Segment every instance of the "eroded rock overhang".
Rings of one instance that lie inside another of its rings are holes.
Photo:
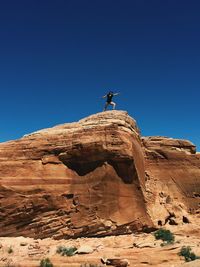
[[[36,132],[16,141],[7,142],[0,145],[1,187],[2,197],[0,201],[2,209],[0,227],[0,236],[16,236],[21,235],[39,238],[51,237],[58,238],[63,238],[83,236],[98,236],[128,233],[152,227],[152,223],[147,211],[144,194],[145,190],[145,177],[144,156],[139,131],[135,122],[126,112],[118,111],[108,111],[93,115],[76,123],[65,124]]]

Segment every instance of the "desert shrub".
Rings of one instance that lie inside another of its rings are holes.
[[[13,250],[11,246],[8,248],[8,252],[9,254],[13,253]]]
[[[175,238],[174,239],[174,234],[169,231],[171,230],[167,230],[162,228],[158,230],[154,233],[155,238],[158,240],[160,239],[161,240],[165,242],[164,244],[169,244],[173,243]]]
[[[183,256],[187,262],[197,260],[195,259],[200,259],[200,257],[196,255],[191,251],[191,247],[189,246],[185,247],[187,246],[183,246],[181,249],[181,250],[178,254],[180,255],[178,256]]]
[[[46,259],[42,259],[40,262],[40,267],[53,267],[53,265],[50,260],[49,258],[44,258]]]
[[[75,247],[68,247],[60,246],[58,247],[56,252],[62,255],[63,256],[73,256],[77,250],[77,248]]]

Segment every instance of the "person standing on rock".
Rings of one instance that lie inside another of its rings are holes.
[[[114,110],[116,106],[116,103],[112,101],[113,96],[115,96],[119,94],[120,93],[113,93],[111,90],[110,92],[102,97],[103,98],[107,98],[103,112],[104,110],[105,112],[107,108],[110,104],[113,108]]]

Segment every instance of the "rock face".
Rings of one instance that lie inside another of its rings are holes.
[[[155,223],[159,221],[161,225],[162,225],[168,222],[172,224],[175,223],[185,223],[189,222],[187,215],[200,212],[200,155],[196,153],[196,147],[190,142],[185,140],[181,140],[163,137],[144,137],[142,139],[144,147],[145,162],[146,180],[145,186],[147,192],[146,197],[148,205],[148,209],[151,216]]]
[[[141,138],[136,123],[126,112],[118,111],[108,111],[93,115],[76,123],[64,124],[49,129],[45,129],[28,135],[18,140],[0,144],[0,236],[24,236],[38,238],[52,237],[56,239],[73,237],[90,236],[99,236],[130,233],[135,231],[150,230],[157,225],[158,221],[162,224],[174,221],[180,222],[183,217],[188,218],[188,212],[193,213],[198,212],[200,196],[200,155],[195,153],[195,146],[187,141],[158,137]]]

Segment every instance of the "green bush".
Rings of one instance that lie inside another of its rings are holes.
[[[195,253],[191,252],[191,247],[189,246],[185,247],[187,246],[183,246],[181,249],[181,250],[178,254],[180,255],[178,256],[183,256],[187,262],[197,260],[195,259],[200,259],[200,257],[195,255]]]
[[[77,250],[77,248],[75,247],[68,247],[60,246],[58,247],[56,252],[62,255],[63,256],[73,256]]]
[[[169,231],[171,230],[167,230],[162,228],[158,230],[154,233],[155,238],[158,240],[160,239],[161,240],[165,242],[164,244],[169,244],[173,243],[175,238],[174,239],[174,234]]]
[[[44,258],[46,259],[42,259],[40,263],[40,267],[53,267],[53,265],[50,260],[49,258]]]
[[[11,246],[8,248],[8,252],[9,254],[13,253],[13,250]]]

